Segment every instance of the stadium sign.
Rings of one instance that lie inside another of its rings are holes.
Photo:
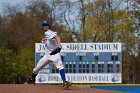
[[[122,82],[121,78],[121,74],[112,74],[114,73],[110,74],[86,74],[80,73],[82,74],[78,73],[80,74],[69,74],[71,73],[67,74],[66,79],[69,81],[71,81],[75,83],[120,83]],[[47,74],[39,74],[36,78],[36,83],[62,83],[62,81],[60,77],[60,74],[53,74],[49,73]]]
[[[121,43],[62,43],[61,46],[62,44],[62,48],[61,52],[121,52]],[[36,43],[36,52],[44,52],[45,50],[45,45],[40,43]]]
[[[122,83],[122,65],[121,54],[122,50],[121,47],[121,43],[117,43],[119,42],[115,43],[61,43],[62,48],[61,53],[62,56],[63,54],[63,59],[65,59],[63,62],[65,67],[66,73],[66,79],[73,82],[74,83]],[[59,72],[53,72],[54,68],[53,69],[52,64],[50,64],[40,71],[37,77],[36,78],[36,83],[62,83]],[[37,64],[39,60],[45,53],[45,45],[41,43],[36,43],[35,46],[35,65]]]

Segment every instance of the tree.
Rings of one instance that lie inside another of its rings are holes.
[[[0,28],[1,29],[0,34],[0,60],[0,74],[3,76],[0,76],[0,83],[23,83],[29,79],[31,73],[34,66],[34,47],[35,42],[40,42],[43,36],[44,38],[44,33],[41,28],[41,24],[42,20],[44,20],[48,19],[52,25],[52,29],[58,32],[59,35],[60,33],[61,41],[64,42],[70,42],[72,41],[71,34],[69,34],[68,29],[62,24],[58,22],[58,20],[61,15],[57,16],[57,14],[56,10],[59,10],[57,9],[55,10],[55,6],[51,7],[45,2],[45,4],[43,0],[34,0],[27,4],[30,4],[22,8],[22,9],[27,11],[22,12],[24,11],[16,10],[20,7],[16,8],[15,6],[5,6],[5,8],[6,12],[4,16],[0,17],[0,20],[2,20],[0,24],[2,24]],[[54,0],[54,2],[56,5],[61,3]],[[54,8],[54,9],[51,10],[51,8]],[[36,5],[38,6],[33,6]],[[48,9],[48,13],[47,11]]]
[[[47,1],[39,0],[33,0],[29,2],[29,5],[27,5],[26,13],[26,15],[27,13],[30,18],[34,18],[33,22],[34,26],[35,26],[35,25],[39,27],[39,26],[41,27],[41,23],[42,21],[47,19],[47,21],[48,19],[51,26],[51,30],[52,29],[58,32],[60,35],[62,42],[70,42],[72,41],[71,36],[68,31],[70,30],[66,28],[62,22],[61,24],[62,20],[62,19],[64,12],[62,9],[64,9],[63,7],[64,3],[62,2],[63,0],[58,1],[56,0],[52,0],[45,2]],[[37,33],[35,33],[33,34],[37,37],[37,41],[40,41],[43,36],[43,31],[39,33],[35,30],[37,29],[34,29]],[[64,35],[68,36],[69,37],[64,37]],[[40,28],[38,29],[36,30],[40,30]]]
[[[12,49],[7,49],[3,47],[4,48],[0,48],[0,83],[2,84],[3,83],[7,83],[11,82],[12,73],[11,73],[13,70],[12,63],[13,65],[13,60],[15,56],[15,54]]]
[[[26,82],[30,77],[31,79],[31,74],[33,69],[35,65],[35,60],[34,59],[35,55],[34,52],[34,48],[33,48],[30,46],[26,46],[25,48],[21,49],[16,57],[15,57],[13,65],[14,69],[12,73],[13,73],[14,77],[13,77],[15,82],[18,83],[22,83]]]
[[[119,9],[119,5],[116,6],[116,8],[113,4],[116,2],[113,0],[96,0],[93,2],[91,2],[84,4],[85,14],[86,14],[85,25],[85,29],[84,29],[86,33],[85,34],[87,40],[85,41],[92,42],[122,42],[123,56],[122,62],[123,64],[123,75],[125,75],[126,79],[125,78],[123,79],[125,82],[125,79],[127,83],[134,83],[134,82],[135,77],[132,78],[134,79],[130,79],[130,77],[135,76],[135,72],[134,59],[135,53],[134,55],[135,45],[136,45],[135,42],[137,40],[137,36],[133,33],[135,33],[135,29],[134,24],[135,20],[133,20],[134,16],[133,17],[132,11],[128,11],[125,9]],[[130,69],[133,69],[133,73],[130,73]],[[125,38],[126,37],[128,38]]]

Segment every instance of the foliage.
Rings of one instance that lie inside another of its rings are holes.
[[[0,83],[23,83],[29,78],[31,73],[34,66],[34,46],[35,42],[39,42],[44,37],[44,33],[41,28],[41,21],[46,19],[49,20],[52,27],[51,29],[57,32],[60,36],[62,42],[73,42],[75,38],[75,42],[84,42],[82,41],[89,42],[122,42],[123,56],[122,62],[123,64],[123,75],[127,77],[123,77],[123,82],[128,83],[139,83],[139,65],[140,61],[138,60],[140,56],[140,31],[139,26],[140,14],[139,10],[136,10],[137,6],[132,4],[131,0],[127,0],[126,5],[127,3],[130,7],[126,6],[126,8],[120,8],[122,4],[115,1],[117,0],[73,0],[75,1],[69,0],[46,0],[48,1],[40,0],[29,0],[27,4],[17,5],[13,6],[7,5],[4,10],[5,14],[0,16]],[[73,39],[72,35],[75,35]],[[131,10],[128,9],[131,7]],[[130,74],[131,69],[132,73]],[[131,77],[133,77],[131,81]]]
[[[20,50],[18,55],[16,56],[14,61],[13,64],[14,69],[13,74],[15,74],[16,77],[20,78],[21,81],[19,82],[27,81],[27,78],[28,80],[31,76],[32,71],[35,64],[35,59],[34,61],[35,54],[34,53],[34,49],[30,47],[26,47],[24,48],[21,50]]]
[[[1,67],[0,72],[0,83],[20,83],[24,81],[25,83],[26,79],[28,79],[29,78],[33,68],[34,64],[34,50],[31,48],[27,48],[26,46],[26,48],[19,51],[17,55],[12,49],[1,48],[0,51],[0,69]]]

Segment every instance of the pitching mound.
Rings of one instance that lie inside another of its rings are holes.
[[[85,88],[80,88],[75,86],[71,86],[69,89],[65,89],[65,91],[62,86],[58,85],[50,85],[36,84],[37,85],[29,84],[0,84],[0,93],[121,93],[123,92],[111,91],[107,90],[95,89],[96,88],[91,89]]]

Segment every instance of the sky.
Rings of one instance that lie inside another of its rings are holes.
[[[25,2],[29,0],[0,0],[0,12],[1,14],[4,7],[4,5],[8,4],[9,2],[10,5],[14,5],[15,4]]]

